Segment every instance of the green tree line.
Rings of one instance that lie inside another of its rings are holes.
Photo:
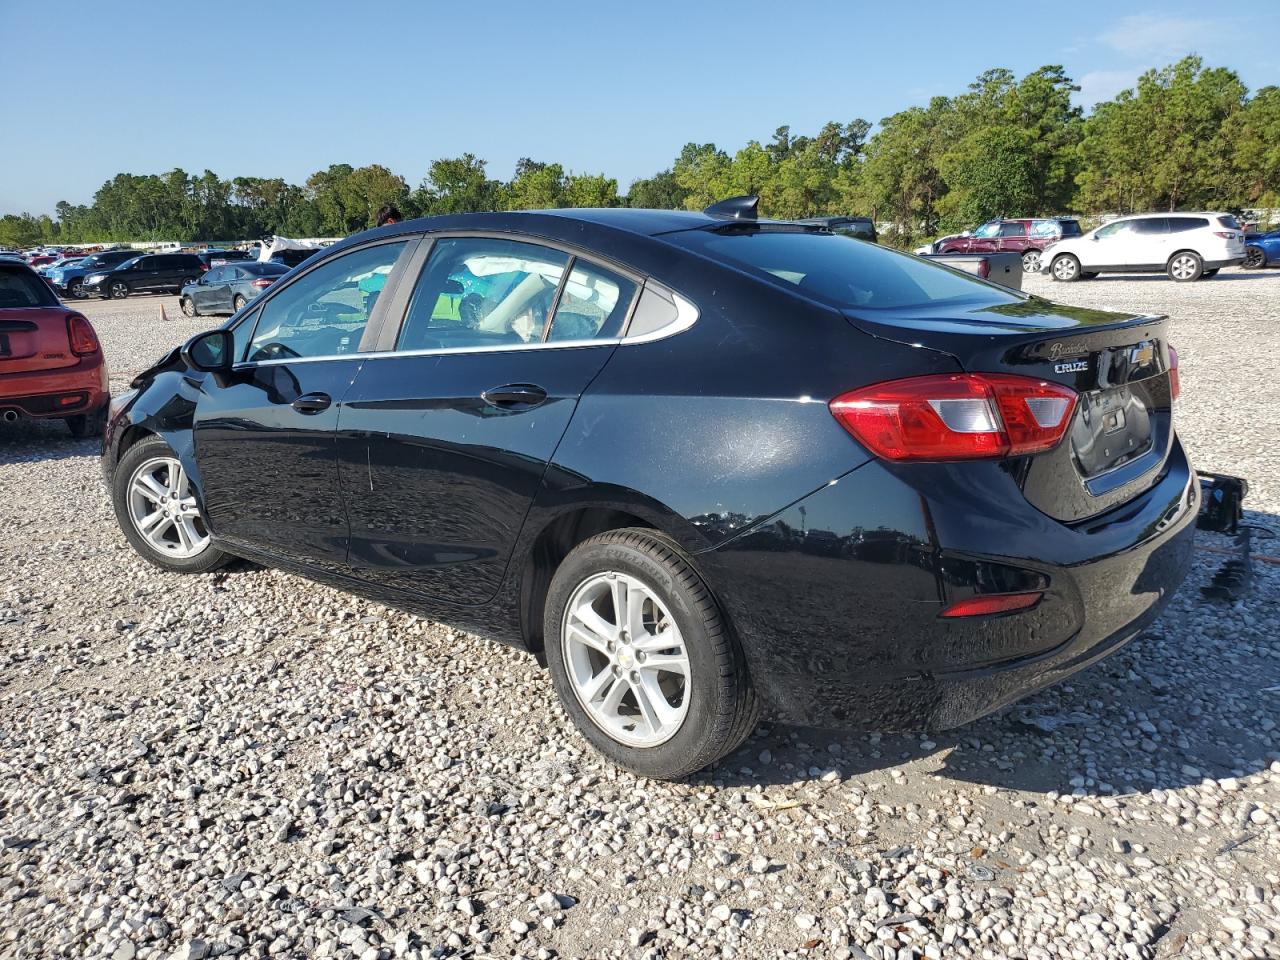
[[[972,225],[992,217],[1201,208],[1280,207],[1280,87],[1267,86],[1251,94],[1235,72],[1191,57],[1143,74],[1135,85],[1087,113],[1071,103],[1079,88],[1060,66],[1046,65],[1019,78],[1007,69],[987,70],[957,96],[940,96],[882,119],[876,128],[864,119],[827,123],[811,137],[781,125],[767,142],[752,140],[733,153],[712,144],[687,143],[666,170],[633,182],[624,196],[613,177],[571,172],[558,163],[521,159],[506,182],[489,176],[486,162],[470,153],[434,161],[416,188],[384,166],[335,164],[298,184],[255,177],[220,178],[214,173],[119,174],[101,187],[87,206],[58,202],[55,216],[10,215],[0,218],[0,244],[24,246],[39,242],[230,239],[265,235],[338,236],[369,227],[382,204],[395,204],[408,216],[492,210],[592,206],[623,206],[698,209],[732,194],[758,193],[762,215],[780,218],[857,213],[891,225],[887,240],[903,243]]]

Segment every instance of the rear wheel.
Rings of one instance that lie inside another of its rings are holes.
[[[105,428],[107,408],[104,406],[93,412],[67,417],[65,421],[73,437],[77,439],[86,439],[101,436]]]
[[[1034,273],[1040,270],[1041,264],[1041,255],[1039,250],[1035,249],[1028,249],[1022,255],[1022,266],[1025,273]]]
[[[114,281],[109,284],[107,291],[107,299],[123,299],[129,297],[130,289],[128,284],[123,281]]]
[[[1053,259],[1051,265],[1051,272],[1055,280],[1063,282],[1073,282],[1081,278],[1080,261],[1072,254],[1062,254]]]
[[[194,318],[199,316],[199,312],[193,300],[189,297],[183,296],[180,301],[180,307],[182,312],[185,316]]]
[[[622,529],[598,535],[577,546],[557,569],[549,588],[545,608],[544,633],[548,666],[562,705],[580,731],[597,750],[621,766],[647,777],[676,780],[694,773],[735,749],[754,729],[760,712],[744,659],[709,590],[682,551],[664,536],[645,529]]]
[[[228,563],[231,557],[213,545],[186,473],[173,450],[158,437],[151,437],[129,448],[117,464],[112,477],[113,504],[121,529],[135,550],[145,559],[166,571],[192,573],[206,572]]]
[[[237,294],[233,299],[233,311],[238,312],[244,307],[247,301],[244,296]]]
[[[1203,274],[1203,260],[1199,255],[1191,251],[1181,251],[1170,258],[1167,265],[1167,273],[1170,278],[1178,282],[1188,282],[1198,280]]]
[[[1260,269],[1266,267],[1268,260],[1265,252],[1262,248],[1254,246],[1247,247],[1245,259],[1242,265],[1247,269]]]

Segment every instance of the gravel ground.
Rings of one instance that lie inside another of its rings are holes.
[[[1202,533],[1194,573],[1161,621],[1138,642],[1072,681],[968,727],[926,738],[765,727],[719,767],[684,785],[644,781],[609,767],[570,729],[543,673],[528,656],[277,572],[248,567],[190,579],[163,574],[137,559],[118,533],[100,482],[94,447],[51,425],[0,430],[0,957],[110,957],[564,957],[1141,958],[1280,957],[1280,565],[1258,561],[1252,596],[1234,605],[1206,603],[1199,593],[1231,543]],[[1232,272],[1189,286],[1158,279],[1107,279],[1067,286],[1029,277],[1028,287],[1075,304],[1170,312],[1183,366],[1179,424],[1199,466],[1247,475],[1255,521],[1280,526],[1280,411],[1275,330],[1280,271],[1259,275]],[[168,346],[208,324],[181,318],[174,297],[85,304],[104,341],[117,388]]]

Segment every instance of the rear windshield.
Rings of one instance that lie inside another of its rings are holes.
[[[710,258],[791,285],[808,294],[842,308],[891,309],[956,304],[990,305],[1020,302],[1022,298],[970,275],[882,247],[835,235],[761,230],[722,232],[695,230],[669,235],[670,239]]]
[[[58,305],[58,300],[46,283],[27,268],[16,268],[0,263],[0,309],[11,308],[23,308]]]

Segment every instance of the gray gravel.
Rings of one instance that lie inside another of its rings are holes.
[[[1123,958],[1280,957],[1280,732],[1280,565],[1257,562],[1254,594],[1237,605],[1208,604],[1198,597],[1229,541],[1202,534],[1193,577],[1149,634],[1094,669],[987,720],[928,738],[763,727],[739,753],[687,785],[644,782],[604,764],[569,727],[541,670],[526,655],[273,571],[249,568],[189,579],[162,574],[137,559],[114,527],[91,442],[72,442],[59,426],[23,426],[0,433],[0,957],[114,958],[495,956],[554,957]],[[1280,304],[1280,270],[1263,276],[1231,272],[1198,284],[1112,279],[1066,286],[1028,277],[1030,290],[1086,305],[1170,312],[1184,369],[1179,424],[1198,465],[1249,476],[1254,520],[1280,527],[1276,304]],[[85,305],[104,340],[117,387],[167,347],[208,324],[180,318],[174,297]]]

